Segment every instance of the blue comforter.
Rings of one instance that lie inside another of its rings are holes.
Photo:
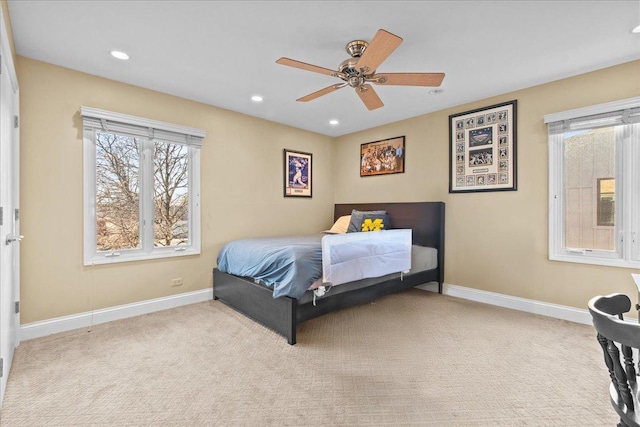
[[[273,289],[273,297],[288,296],[296,299],[300,298],[313,283],[322,277],[322,251],[321,242],[324,234],[319,234],[266,238],[255,238],[232,241],[224,246],[218,255],[217,267],[220,271],[238,276],[249,277],[260,280],[264,284]]]

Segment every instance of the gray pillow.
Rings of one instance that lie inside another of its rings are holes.
[[[364,215],[386,215],[386,210],[368,211],[360,211],[353,209],[351,215],[351,219],[346,233],[357,232],[362,232],[362,224],[364,220]]]

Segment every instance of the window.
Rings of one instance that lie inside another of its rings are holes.
[[[200,148],[205,131],[81,106],[83,122],[84,160],[84,264],[88,265],[196,254],[200,254],[200,218],[199,187]]]
[[[640,268],[640,246],[638,242],[640,226],[640,97],[544,116],[549,129],[549,258],[553,260],[636,268]]]
[[[597,205],[597,226],[604,226],[613,227],[615,223],[615,178],[598,178],[597,189],[598,192],[596,201]]]

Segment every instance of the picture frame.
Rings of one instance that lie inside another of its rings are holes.
[[[450,140],[449,173],[449,193],[504,191],[517,191],[517,99],[449,116],[449,136]]]
[[[360,153],[360,177],[405,173],[405,167],[406,152],[405,141],[405,136],[399,136],[397,137],[371,142],[361,144]]]
[[[312,197],[312,154],[295,150],[283,149],[284,191],[284,197]]]

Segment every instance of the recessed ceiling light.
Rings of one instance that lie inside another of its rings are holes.
[[[442,89],[434,89],[428,92],[430,93],[428,94],[433,95],[438,95],[443,93],[445,91]]]
[[[339,124],[339,121],[336,119],[331,119],[329,122],[329,124],[334,125],[334,126]]]
[[[118,59],[123,60],[127,60],[129,59],[129,55],[123,52],[114,50],[110,52],[112,56]]]
[[[258,95],[255,95],[251,97],[251,100],[255,102],[262,102],[263,100],[263,98],[262,97]]]
[[[639,25],[635,27],[632,31],[632,33],[640,33],[640,25]]]

